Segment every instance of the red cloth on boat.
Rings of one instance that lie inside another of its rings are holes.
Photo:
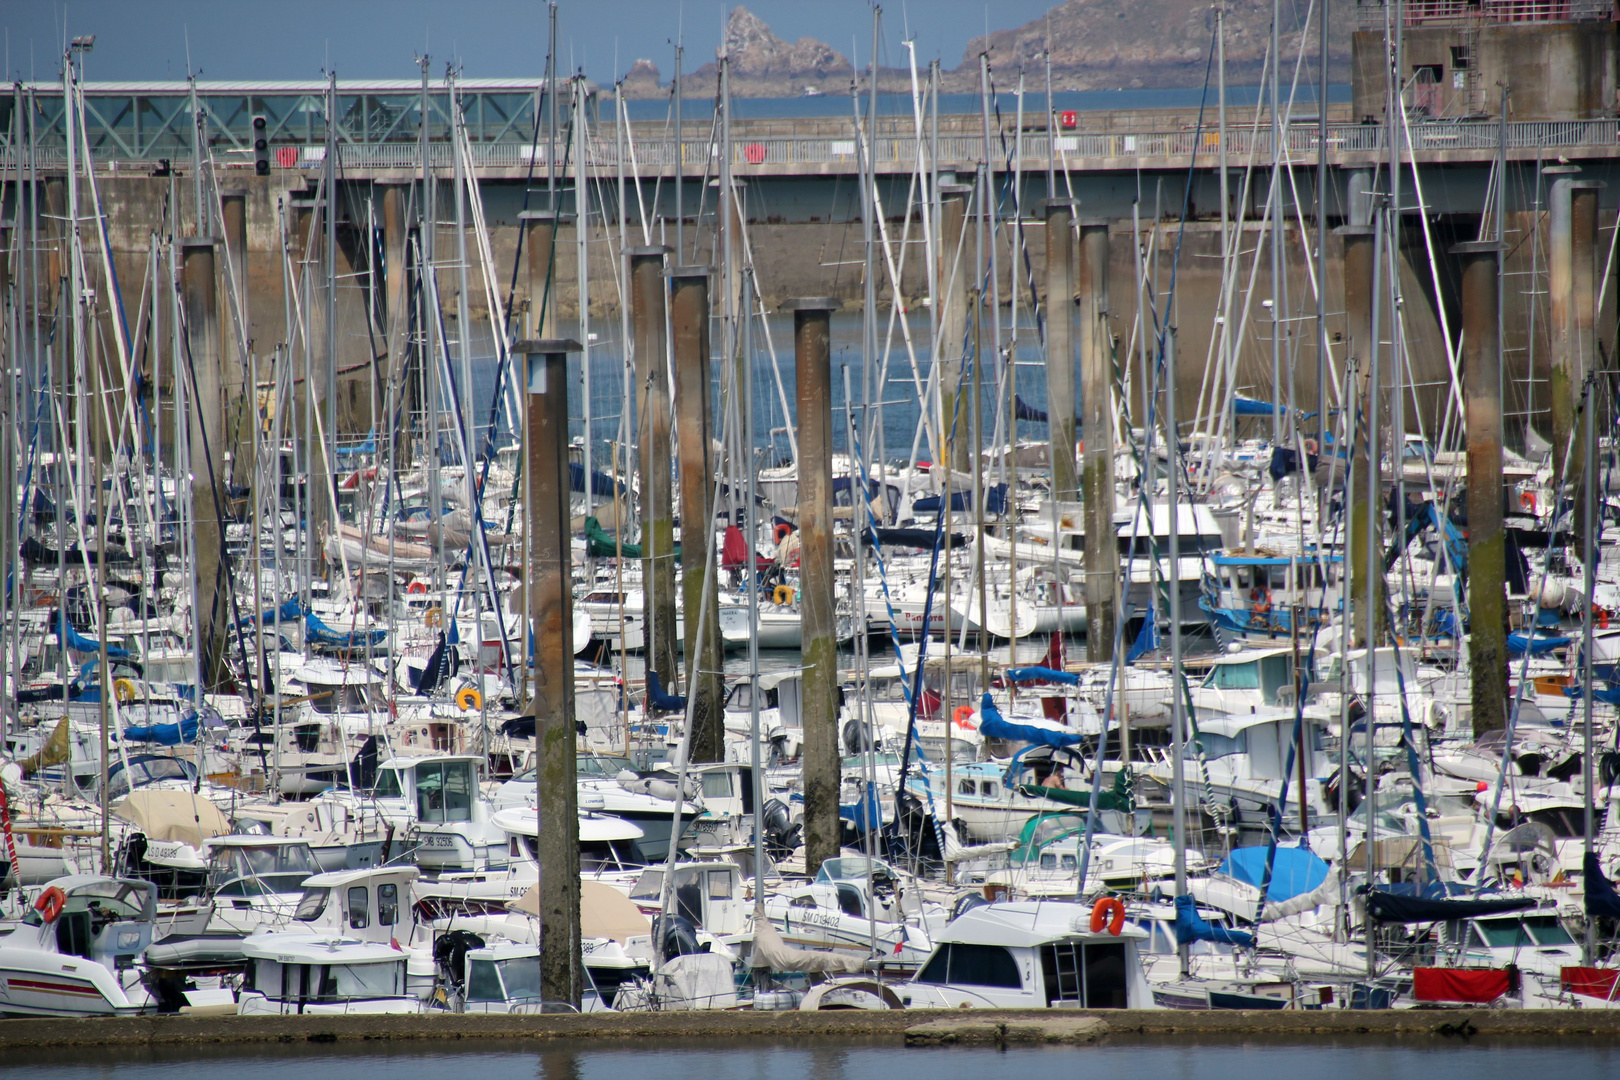
[[[746,566],[749,553],[746,541],[740,529],[735,526],[726,526],[722,548],[722,566],[726,569],[737,569]],[[771,566],[771,560],[765,559],[755,554],[756,569],[763,569]]]
[[[1564,989],[1573,993],[1605,1000],[1614,1000],[1616,996],[1616,983],[1620,976],[1620,970],[1572,966],[1567,966],[1560,969],[1561,984]]]
[[[1512,981],[1510,971],[1494,969],[1415,967],[1413,973],[1413,995],[1419,1001],[1442,1002],[1488,1003],[1510,992]]]
[[[1046,719],[1061,722],[1067,722],[1066,698],[1058,697],[1044,697],[1041,699],[1043,716]]]

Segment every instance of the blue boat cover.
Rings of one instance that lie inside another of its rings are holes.
[[[1522,632],[1514,632],[1508,636],[1508,646],[1510,655],[1523,656],[1527,649],[1533,655],[1542,655],[1568,646],[1573,642],[1570,637],[1561,635],[1551,636],[1538,634],[1532,638]]]
[[[1275,851],[1271,880],[1267,889],[1266,902],[1279,903],[1314,890],[1327,878],[1329,865],[1309,850],[1301,847],[1278,847]],[[1216,869],[1220,872],[1258,888],[1264,879],[1267,845],[1236,848]]]
[[[1178,945],[1204,941],[1229,944],[1242,947],[1253,947],[1253,935],[1243,931],[1213,926],[1198,914],[1194,897],[1184,894],[1175,897],[1175,934]]]
[[[148,742],[171,746],[194,742],[198,739],[199,721],[195,713],[184,718],[177,724],[160,724],[140,726],[132,726],[124,729],[122,738],[134,742]]]
[[[1620,895],[1613,884],[1602,872],[1600,860],[1596,852],[1586,852],[1583,861],[1583,889],[1587,915],[1592,918],[1620,919]]]
[[[1142,656],[1159,648],[1161,640],[1155,611],[1150,610],[1144,619],[1140,630],[1126,656],[1126,664],[1132,664]]]
[[[1040,681],[1065,685],[1078,685],[1079,675],[1041,666],[1033,666],[1008,669],[1005,677],[1014,683],[1020,683]]]
[[[980,734],[986,738],[1025,742],[1060,749],[1079,743],[1083,736],[1078,732],[1060,731],[1007,722],[996,707],[990,694],[986,692],[982,696],[980,708]]]

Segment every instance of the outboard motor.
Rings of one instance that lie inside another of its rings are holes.
[[[777,799],[766,800],[762,816],[766,852],[772,858],[779,861],[790,857],[800,844],[802,836],[802,825],[793,823],[787,806]]]
[[[706,951],[698,942],[696,928],[690,920],[681,916],[656,916],[652,921],[652,937],[661,943],[662,955],[666,960],[676,956],[694,954]]]

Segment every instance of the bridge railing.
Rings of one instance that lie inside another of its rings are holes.
[[[1420,154],[1448,151],[1494,152],[1505,137],[1508,150],[1620,147],[1620,119],[1570,121],[1512,121],[1504,126],[1495,121],[1432,121],[1412,123],[1405,152]],[[1201,164],[1212,164],[1220,151],[1220,133],[1208,130],[1059,133],[1054,148],[1060,161],[1079,168],[1143,159],[1183,162],[1195,154]],[[778,169],[853,172],[858,162],[855,138],[774,136],[734,143],[733,166],[744,174]],[[339,166],[344,172],[415,171],[422,167],[418,143],[341,144]],[[503,142],[471,144],[472,159],[479,168],[545,172],[548,145]],[[1330,155],[1388,153],[1383,124],[1330,124],[1327,135]],[[675,139],[637,140],[625,153],[626,172],[672,172],[678,151]],[[1271,161],[1270,129],[1233,128],[1226,134],[1229,165]],[[871,145],[876,166],[883,172],[910,171],[920,159],[917,138],[881,136]],[[982,135],[940,136],[937,149],[942,168],[969,168],[986,159]],[[679,149],[688,176],[718,172],[718,148],[699,140],[686,140]],[[274,167],[308,169],[321,165],[324,150],[320,146],[285,144],[272,147]],[[1285,154],[1298,161],[1314,160],[1320,140],[1316,125],[1296,124],[1284,131]],[[618,147],[612,136],[589,141],[586,165],[594,171],[616,171]],[[1033,133],[1021,140],[1022,164],[1026,170],[1044,169],[1049,153],[1049,134]],[[990,160],[999,171],[1012,165],[1013,138],[1003,141],[992,136]],[[439,171],[452,167],[451,147],[445,143],[430,144],[431,165]],[[216,160],[250,169],[251,156],[233,149],[216,148]],[[150,161],[98,156],[97,165],[104,168],[150,167]],[[38,165],[46,170],[65,166],[61,153],[40,153]],[[559,165],[573,168],[570,149],[558,146]],[[14,164],[9,155],[0,160],[0,172]]]

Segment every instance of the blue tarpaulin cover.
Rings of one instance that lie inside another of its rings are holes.
[[[1253,936],[1245,932],[1212,925],[1198,914],[1194,897],[1184,894],[1174,898],[1175,913],[1175,932],[1178,945],[1204,941],[1229,944],[1244,947],[1253,947]]]
[[[1330,870],[1328,864],[1308,849],[1296,847],[1278,847],[1275,851],[1272,873],[1265,900],[1272,903],[1279,903],[1311,891],[1321,885]],[[1258,888],[1264,879],[1267,845],[1236,848],[1218,867],[1218,871]]]

